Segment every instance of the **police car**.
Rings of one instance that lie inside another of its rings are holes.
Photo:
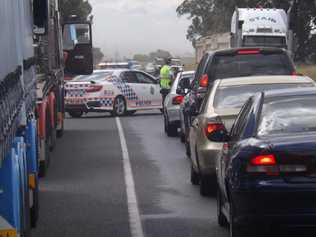
[[[83,76],[79,76],[70,81],[65,84],[65,110],[73,117],[81,117],[83,113],[94,112],[109,112],[114,116],[121,116],[135,113],[137,110],[162,109],[162,98],[161,98],[159,82],[152,76],[142,71],[125,69],[118,69],[114,70],[97,70],[91,75]]]

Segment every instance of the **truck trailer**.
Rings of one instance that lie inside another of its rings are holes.
[[[87,74],[93,72],[91,24],[86,21],[61,23],[60,11],[57,0],[1,0],[0,5],[0,94],[0,237],[30,237],[30,229],[36,226],[39,215],[39,175],[45,175],[49,161],[49,151],[53,149],[55,145],[56,137],[63,135],[64,104],[64,70],[74,74]],[[63,51],[63,40],[72,42],[73,47]],[[78,40],[79,36],[90,34],[88,40],[82,41]]]

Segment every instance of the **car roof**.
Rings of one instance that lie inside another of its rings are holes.
[[[293,75],[285,76],[273,76],[269,75],[271,76],[261,76],[241,77],[233,78],[221,79],[219,83],[219,87],[228,86],[248,85],[265,84],[280,84],[284,83],[288,84],[293,83],[293,84],[306,83],[313,83],[313,81],[311,78],[304,76],[291,76]]]
[[[262,53],[285,53],[286,51],[286,50],[281,48],[267,47],[245,47],[241,48],[234,48],[217,50],[213,51],[209,51],[208,54],[223,55],[233,55],[237,54],[237,52],[242,50],[243,51],[259,50],[261,54]]]
[[[180,74],[184,75],[195,74],[195,71],[184,71]]]
[[[302,88],[291,88],[287,89],[271,90],[263,92],[265,98],[270,98],[284,96],[297,96],[312,95],[316,95],[316,87],[306,87]]]

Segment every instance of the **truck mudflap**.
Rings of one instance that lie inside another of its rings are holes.
[[[18,237],[18,235],[16,229],[14,229],[1,215],[0,218],[0,237]]]

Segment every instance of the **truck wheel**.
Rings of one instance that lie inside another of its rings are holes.
[[[126,102],[124,98],[125,97],[119,96],[115,98],[113,107],[112,116],[124,116],[126,113]]]
[[[39,177],[45,177],[47,172],[48,166],[50,160],[50,156],[49,145],[47,141],[49,139],[46,139],[44,146],[46,146],[42,149],[44,149],[44,155],[43,160],[40,160],[39,163]]]
[[[83,111],[77,110],[72,110],[68,111],[68,114],[73,118],[79,118],[83,115]]]
[[[31,226],[32,228],[36,228],[39,215],[39,192],[38,181],[36,178],[36,186],[35,190],[32,190],[33,194],[33,206],[31,207],[31,211],[30,216]]]

